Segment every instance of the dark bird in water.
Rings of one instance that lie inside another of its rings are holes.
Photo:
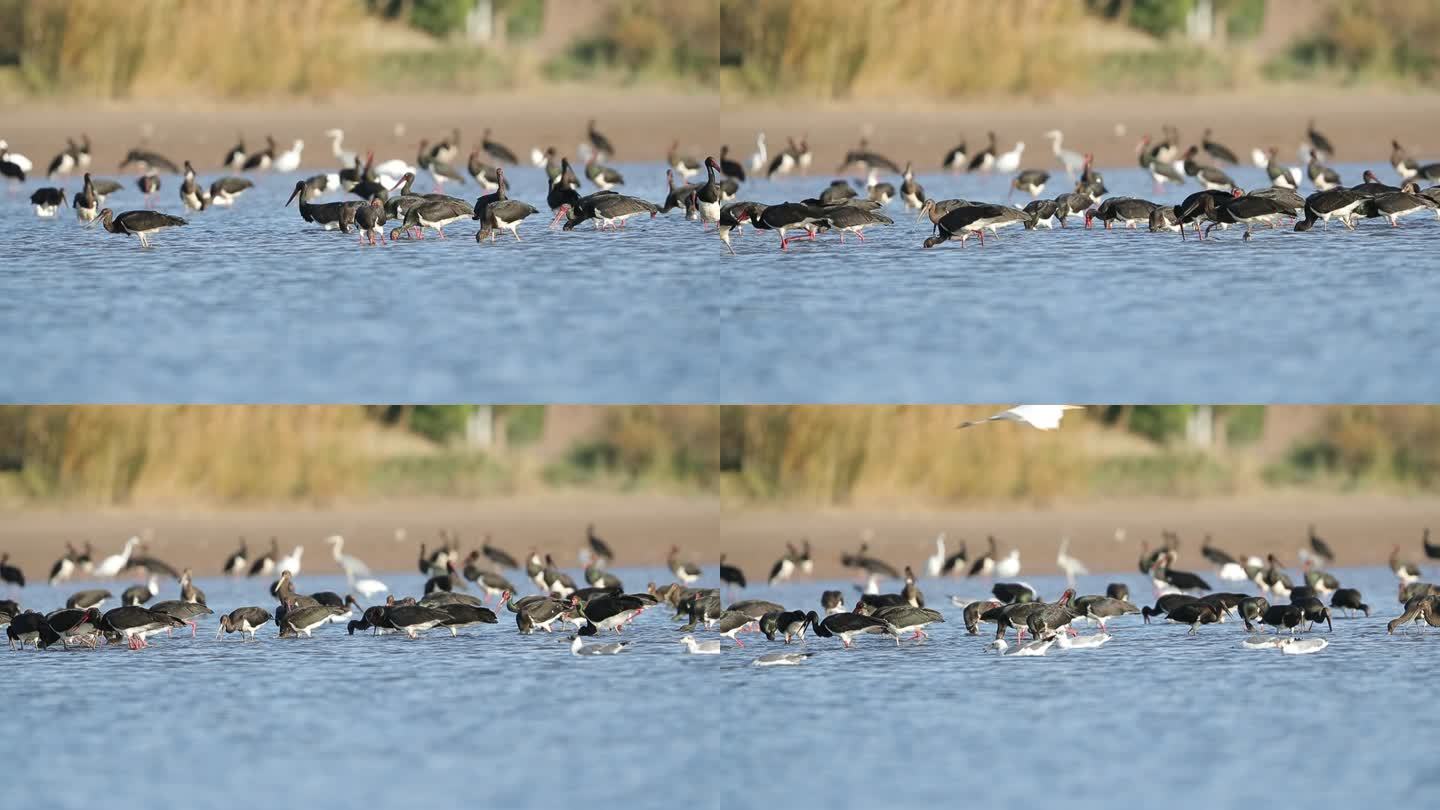
[[[1370,614],[1370,607],[1362,601],[1362,596],[1359,590],[1351,588],[1342,588],[1337,590],[1332,594],[1330,607],[1344,609],[1350,612],[1357,611],[1362,612],[1367,618]]]
[[[9,564],[9,553],[0,554],[0,582],[18,587],[24,587],[26,581],[23,572],[17,567]]]
[[[1311,547],[1314,552],[1328,563],[1333,563],[1335,559],[1333,551],[1329,545],[1321,538],[1316,534],[1314,525],[1312,524],[1308,528],[1309,542]]]
[[[720,578],[723,583],[740,588],[746,588],[746,581],[744,573],[737,567],[726,563],[726,555],[722,554],[720,557]]]
[[[1425,556],[1432,559],[1440,559],[1440,544],[1432,544],[1430,541],[1430,531],[1427,527],[1423,532],[1422,539],[1422,546]]]
[[[1416,596],[1406,603],[1404,613],[1387,624],[1387,633],[1393,634],[1397,628],[1407,623],[1421,619],[1433,627],[1440,627],[1440,604],[1436,604],[1440,598],[1434,595]]]
[[[870,616],[849,612],[833,613],[821,621],[813,610],[807,614],[810,623],[815,629],[816,635],[823,638],[838,637],[846,648],[852,647],[852,638],[857,635],[872,633],[882,633],[895,636],[895,630],[883,620]]]
[[[485,557],[501,567],[514,569],[519,567],[518,562],[504,550],[496,546],[491,544],[489,535],[486,535],[485,540],[481,550]]]
[[[610,546],[602,539],[595,532],[593,524],[588,524],[586,531],[587,541],[593,553],[607,562],[613,562],[614,558],[614,553]]]

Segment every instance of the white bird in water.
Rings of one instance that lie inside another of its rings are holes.
[[[1068,586],[1074,587],[1076,577],[1090,574],[1087,567],[1082,562],[1068,554],[1069,537],[1062,537],[1056,559],[1058,567],[1065,573]]]
[[[357,577],[364,577],[370,575],[371,571],[364,563],[357,558],[343,553],[344,539],[341,535],[331,535],[326,542],[332,546],[332,555],[346,575],[348,581],[353,585]]]
[[[763,667],[774,666],[793,666],[802,664],[813,653],[789,652],[766,653],[755,659],[751,666]]]
[[[1021,570],[1020,553],[1017,549],[1012,549],[1006,557],[996,561],[994,568],[994,575],[998,578],[1012,578],[1018,576]]]
[[[688,653],[699,655],[707,655],[720,654],[721,650],[721,642],[718,640],[709,640],[702,642],[697,642],[693,636],[687,634],[678,641],[686,645]]]
[[[277,561],[274,569],[277,575],[288,570],[294,577],[299,575],[301,568],[301,561],[304,550],[303,544],[295,547],[291,553]]]
[[[1252,635],[1242,640],[1242,646],[1247,649],[1264,649],[1279,648],[1281,641],[1278,637],[1262,635]]]
[[[1084,156],[1072,150],[1062,149],[1063,134],[1059,129],[1047,131],[1044,135],[1052,140],[1052,150],[1055,156],[1064,168],[1067,174],[1072,180],[1083,171],[1085,162]]]
[[[571,652],[575,655],[616,655],[629,646],[629,642],[616,642],[586,645],[585,646],[579,634],[571,635]]]
[[[382,182],[389,186],[393,186],[399,183],[407,173],[414,174],[418,173],[417,169],[407,161],[399,159],[390,159],[374,166],[373,170]]]
[[[1084,406],[1068,405],[1019,405],[981,420],[963,422],[957,427],[964,428],[994,421],[1011,421],[1029,425],[1040,430],[1055,430],[1059,427],[1065,411],[1080,409]]]
[[[303,140],[297,139],[290,150],[284,152],[274,158],[271,165],[272,171],[284,173],[296,171],[300,167],[304,144]]]
[[[1089,649],[1101,647],[1113,638],[1108,633],[1102,632],[1096,634],[1080,636],[1073,638],[1064,633],[1058,634],[1057,643],[1063,649]]]
[[[946,559],[946,550],[945,543],[946,535],[943,531],[937,537],[935,541],[936,545],[936,553],[928,558],[926,570],[930,577],[937,577],[941,575]]]
[[[385,592],[389,590],[385,583],[373,578],[358,579],[353,583],[353,587],[368,599]]]
[[[1010,652],[1006,653],[1007,657],[1023,657],[1044,656],[1050,647],[1056,643],[1056,637],[1052,637],[1044,640],[1033,641],[1020,646]]]
[[[126,543],[122,552],[105,558],[95,565],[92,572],[96,577],[113,578],[123,570],[129,561],[132,550],[140,541],[140,537],[131,537]]]
[[[1316,637],[1302,639],[1291,637],[1280,642],[1279,646],[1282,653],[1288,655],[1299,655],[1316,653],[1326,648],[1329,644],[1325,639]]]
[[[879,581],[879,574],[871,573],[868,577],[864,586],[861,590],[866,595],[876,595],[880,594]]]
[[[1014,149],[1000,155],[996,159],[994,169],[997,173],[1008,174],[1013,173],[1019,169],[1026,144],[1022,141],[1016,143]]]
[[[766,146],[766,137],[764,131],[757,133],[756,142],[756,152],[752,154],[750,164],[751,171],[757,174],[766,170],[768,161],[768,154]]]
[[[326,136],[331,138],[332,153],[343,169],[352,168],[356,160],[356,153],[342,149],[344,134],[343,130],[336,128],[325,131]]]

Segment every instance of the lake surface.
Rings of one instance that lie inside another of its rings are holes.
[[[1378,220],[1365,221],[1355,234],[1336,226],[1302,235],[1289,230],[1258,232],[1248,245],[1234,229],[1202,243],[1171,234],[1078,228],[1003,232],[999,240],[920,249],[931,227],[892,201],[888,211],[896,226],[868,229],[864,245],[825,237],[815,243],[797,242],[783,255],[773,235],[737,240],[741,261],[725,264],[739,282],[729,287],[721,355],[729,371],[725,400],[861,402],[1180,401],[1321,402],[1436,400],[1440,387],[1427,358],[1440,348],[1440,332],[1430,327],[1440,304],[1440,278],[1430,257],[1440,226],[1433,215],[1412,215],[1397,230]],[[930,197],[1004,202],[1007,177],[924,175],[918,178]],[[1103,171],[1112,196],[1131,195],[1175,205],[1199,186],[1155,194],[1148,173],[1136,168]],[[766,202],[814,196],[831,178],[814,176],[752,183],[741,196]],[[1239,167],[1230,174],[1245,188],[1268,186],[1263,170]],[[1063,172],[1052,171],[1046,197],[1069,190]],[[1342,179],[1358,184],[1362,167],[1338,166]],[[1387,166],[1374,168],[1386,183],[1395,177]],[[1018,192],[1011,202],[1023,205],[1029,197]]]
[[[18,806],[92,807],[99,797],[131,806],[178,800],[204,807],[457,805],[524,807],[575,803],[645,807],[855,806],[883,801],[897,807],[1008,806],[1020,798],[1037,806],[1128,807],[1213,807],[1255,802],[1327,806],[1362,797],[1380,806],[1397,804],[1440,785],[1428,712],[1440,631],[1415,628],[1387,637],[1383,624],[1398,613],[1393,575],[1379,568],[1335,571],[1344,584],[1364,590],[1373,618],[1337,618],[1328,649],[1309,657],[1242,649],[1239,624],[1212,625],[1189,637],[1185,627],[1128,617],[1111,623],[1112,641],[1100,649],[1052,650],[1043,658],[1004,658],[983,651],[994,631],[968,636],[950,594],[980,597],[989,589],[984,580],[921,581],[928,602],[948,616],[923,644],[862,636],[848,652],[834,639],[807,639],[813,657],[800,667],[754,668],[754,656],[784,647],[751,633],[720,656],[685,656],[665,608],[645,613],[625,634],[636,646],[616,657],[575,658],[558,635],[519,636],[503,608],[497,625],[421,638],[346,636],[341,626],[326,626],[311,640],[213,640],[218,619],[206,616],[198,639],[154,637],[150,649],[0,654],[9,688],[0,754],[9,765],[8,798]],[[796,581],[743,594],[817,611],[820,590],[839,587],[853,604],[852,582]],[[274,604],[260,581],[198,580],[215,609]],[[1149,602],[1147,579],[1134,573],[1081,578],[1079,592],[1101,592],[1109,581],[1127,581],[1137,602]],[[22,600],[42,608],[87,585],[73,582],[59,590],[27,587]],[[632,589],[667,578],[661,570],[619,570]],[[418,593],[422,578],[412,574],[381,577],[398,593]],[[343,588],[340,578],[301,575],[301,591]],[[1058,577],[1028,578],[1049,599],[1064,587]]]
[[[1429,360],[1440,348],[1440,331],[1433,328],[1440,287],[1430,256],[1440,224],[1426,214],[1408,218],[1399,230],[1370,220],[1358,230],[1264,231],[1246,245],[1233,230],[1203,244],[1170,234],[1076,229],[1007,234],[985,246],[919,248],[930,227],[890,205],[898,224],[843,247],[832,235],[780,254],[775,236],[746,231],[729,258],[715,236],[673,214],[614,233],[548,231],[543,213],[522,225],[523,242],[476,246],[469,222],[448,228],[451,237],[372,248],[306,223],[284,203],[297,176],[256,175],[259,184],[234,207],[189,215],[192,226],[160,233],[153,250],[141,250],[135,239],[81,230],[67,209],[55,220],[37,220],[22,194],[0,194],[0,217],[11,230],[0,253],[0,401],[554,401],[573,402],[1256,401],[1435,401],[1440,391]],[[1004,201],[1008,180],[998,176],[920,176],[930,196]],[[773,203],[817,194],[828,175],[749,183],[739,197]],[[1193,186],[1154,196],[1148,175],[1135,168],[1105,171],[1110,191],[1177,203]],[[663,166],[621,164],[629,193],[663,200]],[[544,180],[539,169],[513,169],[513,195],[544,209]],[[142,207],[132,177],[109,204],[118,211]],[[159,209],[179,214],[178,178],[165,176]],[[1263,171],[1241,167],[1232,173],[1243,186],[1264,185]],[[1361,166],[1339,166],[1346,181],[1358,182]],[[1052,180],[1047,196],[1064,190],[1063,173]],[[457,192],[469,200],[478,194],[472,182]]]
[[[364,248],[350,237],[302,221],[294,205],[283,207],[297,180],[322,168],[290,175],[252,174],[257,184],[231,208],[185,213],[178,198],[179,178],[165,175],[157,209],[189,218],[190,226],[159,232],[151,250],[141,250],[136,239],[82,228],[67,208],[53,220],[37,220],[28,203],[29,183],[25,195],[0,193],[0,217],[12,231],[0,253],[0,399],[11,401],[417,402],[422,401],[675,402],[713,399],[718,373],[711,350],[720,334],[715,316],[725,281],[714,272],[720,244],[677,215],[631,224],[619,233],[547,231],[544,172],[528,167],[511,171],[512,195],[542,210],[522,224],[520,237],[478,246],[473,239],[478,223],[460,221],[447,228],[447,237]],[[627,192],[663,202],[663,167],[616,164],[630,180]],[[115,175],[127,188],[106,201],[117,212],[145,207],[132,178]],[[446,190],[472,202],[481,192],[471,183]],[[433,191],[427,176],[416,183],[416,192]]]
[[[1334,633],[1318,632],[1332,644],[1318,654],[1298,656],[1241,648],[1246,633],[1238,622],[1207,626],[1189,638],[1185,626],[1165,623],[1143,625],[1138,615],[1109,623],[1113,640],[1099,649],[1050,650],[1045,657],[1003,658],[985,650],[995,626],[982,624],[980,636],[968,636],[948,595],[986,596],[984,581],[920,582],[929,606],[942,610],[948,622],[930,626],[931,640],[920,644],[867,635],[845,652],[837,639],[810,638],[806,646],[817,654],[802,667],[746,670],[746,656],[722,655],[726,706],[722,746],[729,769],[744,779],[747,806],[854,806],[876,802],[898,807],[1064,806],[1130,808],[1339,804],[1355,798],[1390,806],[1440,786],[1429,721],[1418,718],[1430,704],[1440,631],[1414,629],[1387,637],[1384,624],[1400,612],[1389,569],[1335,570],[1343,584],[1363,589],[1373,618],[1336,619]],[[852,582],[796,582],[747,590],[745,595],[818,610],[821,589],[840,588],[853,606]],[[1127,581],[1136,603],[1151,604],[1149,580],[1133,571],[1127,575],[1082,577],[1079,593],[1101,593],[1109,581]],[[1051,600],[1064,588],[1063,578],[1025,578]]]
[[[519,636],[511,613],[499,607],[499,624],[468,628],[455,638],[439,631],[413,641],[398,635],[346,635],[344,625],[324,625],[312,639],[277,639],[270,625],[254,643],[214,639],[220,611],[250,604],[274,609],[264,580],[196,580],[217,615],[201,619],[198,638],[154,636],[150,648],[1,653],[8,732],[0,738],[0,760],[7,762],[7,803],[15,807],[91,808],[101,801],[125,806],[260,807],[557,806],[585,796],[604,806],[661,807],[683,796],[706,808],[724,780],[704,748],[706,700],[712,698],[716,657],[684,655],[665,608],[646,612],[622,635],[636,644],[617,656],[572,656],[563,633]],[[127,583],[69,584],[56,591],[43,585],[25,588],[21,601],[41,610],[86,587],[105,587],[117,594]],[[301,591],[344,590],[344,578],[301,575]],[[419,594],[424,578],[414,575],[382,575],[394,592]],[[633,589],[661,572],[618,569]],[[175,598],[179,586],[166,582],[160,598]]]

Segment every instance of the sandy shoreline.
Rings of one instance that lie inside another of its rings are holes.
[[[702,497],[579,494],[571,496],[539,496],[476,501],[419,501],[311,509],[280,507],[271,509],[178,511],[153,509],[83,510],[27,510],[8,513],[0,527],[0,549],[33,580],[41,581],[67,542],[92,541],[97,555],[116,554],[129,536],[152,530],[151,553],[177,567],[191,567],[200,575],[215,575],[243,535],[253,551],[267,549],[270,536],[276,536],[283,554],[296,544],[305,545],[304,567],[309,573],[340,572],[323,538],[338,532],[346,538],[345,551],[362,559],[377,572],[413,570],[421,541],[433,545],[441,528],[459,531],[464,550],[479,546],[488,531],[496,544],[518,557],[533,548],[552,553],[561,565],[575,567],[576,553],[585,543],[585,527],[590,522],[615,551],[620,565],[662,565],[672,542],[699,560],[709,561],[706,550],[716,546],[718,500]],[[395,540],[396,528],[405,528],[405,541]]]
[[[95,172],[112,174],[127,150],[141,143],[143,132],[152,131],[148,146],[178,163],[189,158],[200,172],[216,172],[224,154],[242,132],[248,148],[263,148],[265,134],[273,135],[282,150],[297,138],[306,141],[302,169],[333,170],[337,167],[325,130],[337,127],[344,130],[346,151],[375,150],[377,161],[393,158],[413,160],[421,137],[434,141],[459,126],[467,150],[478,144],[486,126],[494,130],[493,137],[527,160],[531,147],[553,146],[570,155],[585,137],[587,118],[596,117],[597,127],[615,144],[618,162],[662,159],[675,138],[687,152],[708,146],[714,137],[718,100],[715,94],[588,92],[561,88],[492,96],[421,95],[325,101],[205,102],[38,103],[0,108],[5,121],[0,136],[42,168],[64,145],[66,136],[91,135]]]
[[[1425,559],[1420,546],[1421,530],[1428,525],[1440,529],[1440,497],[1283,495],[1226,499],[1134,499],[1063,505],[1038,510],[996,508],[945,511],[920,509],[908,512],[857,510],[727,509],[719,540],[734,561],[754,577],[763,577],[784,549],[784,542],[808,537],[813,544],[817,576],[839,576],[844,571],[837,562],[841,552],[857,549],[863,531],[872,529],[871,552],[899,566],[907,563],[922,568],[940,531],[946,532],[951,553],[963,538],[971,551],[983,550],[987,534],[995,534],[1002,554],[1019,548],[1025,574],[1057,573],[1055,561],[1059,538],[1067,533],[1071,539],[1070,554],[1084,562],[1093,572],[1134,572],[1142,540],[1156,541],[1162,528],[1181,534],[1181,570],[1210,570],[1199,552],[1205,533],[1212,534],[1216,545],[1236,555],[1275,553],[1288,565],[1297,565],[1297,549],[1307,545],[1307,523],[1316,523],[1317,533],[1336,550],[1337,566],[1385,564],[1392,546],[1399,544],[1403,558],[1416,562],[1430,577],[1440,576],[1440,568]],[[1125,542],[1113,539],[1117,528],[1125,529]]]
[[[283,552],[297,544],[306,545],[306,569],[314,573],[339,571],[322,539],[336,532],[347,537],[346,549],[380,571],[410,571],[421,542],[434,543],[441,528],[459,530],[465,550],[478,545],[487,531],[498,545],[519,556],[533,547],[553,554],[563,566],[574,568],[588,522],[613,546],[622,565],[662,565],[673,542],[691,559],[711,569],[722,552],[752,578],[762,578],[789,540],[811,539],[819,576],[843,576],[839,554],[856,548],[868,529],[872,553],[896,564],[923,567],[937,533],[946,531],[951,552],[963,538],[972,550],[983,548],[987,534],[996,534],[1002,553],[1019,548],[1026,575],[1055,573],[1058,538],[1071,536],[1071,553],[1097,572],[1133,572],[1142,540],[1157,540],[1161,528],[1180,532],[1184,570],[1210,570],[1198,553],[1205,533],[1231,554],[1274,554],[1293,566],[1311,521],[1338,555],[1337,565],[1384,565],[1393,545],[1433,577],[1440,574],[1419,548],[1422,528],[1440,525],[1440,497],[1291,495],[1200,499],[1136,498],[1056,505],[1048,508],[992,507],[963,510],[890,510],[727,507],[722,518],[717,497],[582,495],[507,498],[488,501],[415,501],[309,509],[284,507],[245,510],[77,509],[30,509],[8,513],[0,529],[0,548],[34,580],[44,576],[67,542],[93,542],[98,555],[115,553],[128,536],[151,530],[151,553],[173,564],[213,576],[243,535],[253,548],[263,548],[276,535]],[[394,539],[397,527],[407,530],[404,542]],[[1124,528],[1126,540],[1117,543],[1114,531]]]
[[[1093,153],[1098,167],[1135,166],[1135,148],[1141,136],[1167,123],[1179,127],[1182,137],[1198,142],[1205,127],[1215,128],[1215,139],[1231,147],[1247,165],[1252,147],[1276,146],[1282,161],[1293,162],[1309,116],[1317,118],[1317,128],[1334,142],[1338,162],[1387,162],[1392,138],[1398,139],[1421,160],[1440,160],[1440,146],[1434,135],[1434,122],[1440,114],[1440,93],[1314,91],[1276,88],[1241,93],[1161,94],[1061,98],[1050,102],[1009,100],[938,103],[899,100],[887,103],[872,101],[818,105],[778,102],[726,104],[721,135],[748,157],[754,150],[755,132],[765,130],[773,152],[784,144],[786,136],[807,134],[816,159],[811,173],[822,178],[836,169],[846,150],[854,148],[864,128],[871,126],[870,147],[899,162],[914,161],[918,172],[935,172],[943,155],[963,138],[973,150],[984,145],[987,130],[994,130],[1003,152],[1020,140],[1026,143],[1024,167],[1050,168],[1056,164],[1044,131],[1058,127],[1065,133],[1065,149]],[[1117,123],[1125,125],[1125,135],[1116,135]],[[1386,168],[1381,177],[1394,175]]]
[[[816,157],[812,175],[827,177],[867,127],[872,147],[900,162],[912,160],[921,172],[937,171],[941,156],[963,138],[974,149],[992,129],[1006,150],[1018,139],[1027,142],[1025,166],[1050,167],[1055,163],[1043,131],[1061,127],[1069,149],[1092,152],[1101,167],[1132,166],[1138,137],[1168,122],[1180,128],[1184,138],[1197,140],[1206,126],[1247,161],[1251,147],[1276,145],[1283,160],[1292,162],[1309,116],[1336,145],[1339,161],[1381,163],[1389,157],[1391,138],[1398,138],[1421,161],[1440,159],[1432,124],[1440,114],[1440,93],[1334,91],[1320,95],[1308,90],[1273,88],[1234,94],[1093,96],[1040,101],[1007,99],[940,103],[904,99],[816,104],[793,100],[726,103],[718,93],[593,91],[562,87],[488,96],[422,95],[312,101],[38,102],[0,107],[5,123],[0,137],[43,167],[70,136],[87,132],[93,139],[96,171],[110,174],[128,149],[143,142],[178,162],[190,158],[201,172],[213,172],[239,132],[257,148],[268,132],[285,148],[297,137],[306,140],[304,168],[332,170],[336,165],[323,132],[333,126],[345,129],[347,150],[374,150],[379,158],[412,158],[420,138],[437,139],[458,126],[468,147],[479,141],[484,128],[524,157],[532,146],[553,145],[571,155],[584,136],[586,119],[593,116],[618,149],[618,162],[662,160],[674,139],[687,154],[715,153],[727,142],[738,159],[748,162],[757,131],[767,131],[773,153],[788,135],[807,135]]]

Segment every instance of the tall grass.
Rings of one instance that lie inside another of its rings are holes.
[[[987,417],[1001,408],[980,406],[885,406],[861,407],[801,406],[754,406],[730,415],[721,455],[727,462],[727,492],[744,498],[794,500],[822,504],[862,502],[951,502],[980,499],[1045,498],[1084,490],[1088,466],[1074,434],[1043,433],[1027,430],[978,428],[962,431],[955,429],[962,420]]]
[[[642,485],[661,485],[709,492],[714,487],[719,469],[720,424],[718,406],[621,406],[608,409],[604,428],[595,438],[577,443],[561,463],[552,465],[544,471],[545,479],[555,485],[608,482],[631,488]]]
[[[133,406],[34,407],[0,408],[0,440],[21,476],[24,493],[35,499],[75,500],[105,505],[139,502],[163,503],[199,500],[218,502],[254,500],[324,499],[353,490],[365,475],[364,461],[350,441],[366,417],[359,407]]]
[[[492,453],[455,444],[451,432],[407,418],[421,412],[440,418],[468,413],[470,408],[370,408],[361,406],[0,406],[0,499],[31,503],[80,503],[96,505],[217,505],[268,502],[321,502],[339,498],[484,495],[540,490],[550,486],[594,486],[607,489],[659,488],[685,492],[712,492],[717,472],[718,421],[714,407],[615,406],[562,457],[543,467],[526,455],[545,425],[544,406],[504,406],[507,429],[514,427],[509,451]]]
[[[1337,406],[1329,411],[1323,432],[1297,444],[1282,463],[1273,466],[1265,472],[1272,482],[1287,484],[1323,482],[1337,483],[1348,488],[1382,485],[1400,485],[1405,488],[1432,491],[1440,488],[1440,409],[1433,406]]]
[[[1271,68],[1281,75],[1326,67],[1354,79],[1399,77],[1418,80],[1432,85],[1440,81],[1440,4],[1429,0],[1337,0],[1313,35],[1296,44],[1288,56],[1289,64],[1283,62]]]
[[[748,94],[783,92],[830,98],[867,94],[885,96],[907,91],[939,97],[1010,93],[1050,93],[1066,89],[1078,77],[1066,28],[1085,13],[1080,2],[1041,0],[1013,0],[995,4],[978,0],[872,0],[862,3],[837,3],[826,0],[720,0],[723,38],[720,57],[735,85]]]
[[[720,16],[713,1],[665,0],[612,0],[610,8],[595,31],[578,39],[562,56],[546,65],[546,73],[550,78],[570,80],[593,78],[597,69],[603,73],[617,73],[627,79],[681,79],[691,86],[711,87],[715,81],[720,49]]]
[[[1254,407],[1228,406],[1227,425],[1242,438],[1228,449],[1207,452],[1189,448],[1171,433],[1166,441],[1143,439],[1132,419],[1106,428],[1107,408],[1092,408],[1080,418],[1068,418],[1063,429],[1050,434],[1008,424],[955,430],[959,422],[993,414],[1000,406],[756,406],[724,409],[721,447],[722,493],[733,502],[796,502],[817,505],[877,505],[946,504],[1007,500],[1040,501],[1069,496],[1199,496],[1261,491],[1273,486],[1440,492],[1440,406],[1324,406],[1320,427],[1262,473],[1251,448],[1265,419]]]
[[[26,83],[34,92],[64,92],[99,98],[151,95],[166,97],[189,91],[225,97],[253,95],[327,92],[350,86],[364,57],[348,40],[363,10],[355,0],[246,0],[239,2],[196,0],[9,0],[0,5],[11,32]]]

